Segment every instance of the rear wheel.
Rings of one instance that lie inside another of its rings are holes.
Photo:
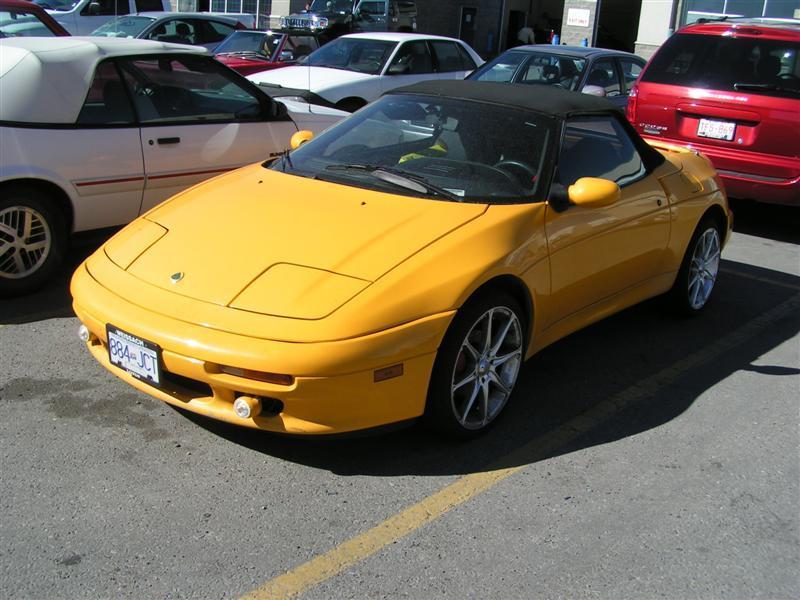
[[[506,293],[481,294],[464,306],[453,321],[438,352],[429,387],[425,418],[428,424],[445,433],[464,438],[472,437],[486,431],[495,421],[505,407],[513,391],[524,357],[526,344],[524,315],[515,299]]]
[[[718,275],[721,249],[721,239],[720,228],[716,221],[709,217],[704,217],[695,231],[687,249],[682,264],[675,282],[669,294],[669,300],[673,307],[682,314],[692,315],[699,313],[709,302]]]
[[[32,291],[46,282],[61,263],[67,248],[67,230],[64,217],[46,193],[32,186],[16,185],[3,189],[4,198],[0,200],[0,296],[10,296]]]

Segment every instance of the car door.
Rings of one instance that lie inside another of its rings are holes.
[[[669,232],[669,210],[665,192],[652,172],[653,167],[642,157],[619,118],[613,115],[571,117],[566,123],[556,174],[556,184],[566,188],[582,177],[597,177],[617,182],[621,190],[621,198],[609,207],[597,208],[570,206],[561,212],[548,207],[546,233],[550,255],[552,292],[554,301],[549,324],[569,316],[589,306],[612,298],[624,290],[630,289],[664,273]]]
[[[129,0],[90,0],[81,10],[79,15],[76,20],[76,28],[75,35],[89,35],[96,29],[114,17],[126,15],[130,13]]]
[[[384,73],[381,77],[381,87],[384,92],[420,81],[437,77],[434,71],[434,64],[430,49],[426,40],[415,40],[402,43],[384,69]]]
[[[585,91],[587,86],[593,86],[596,88],[602,88],[602,95],[614,104],[619,110],[624,110],[627,103],[627,95],[623,95],[623,87],[621,84],[618,71],[614,59],[610,57],[594,60],[590,65],[586,79],[583,85],[582,91]]]
[[[134,57],[119,60],[141,125],[142,151],[146,176],[141,209],[142,213],[172,195],[198,182],[244,165],[267,159],[272,153],[286,149],[292,134],[297,130],[293,122],[272,101],[243,79],[209,57],[186,55],[169,55],[158,57]]]
[[[76,193],[75,230],[81,230],[113,226],[129,222],[138,215],[144,186],[144,172],[140,136],[132,105],[123,85],[120,73],[113,61],[107,60],[97,65],[92,83],[73,130],[61,130],[51,137],[51,143],[63,150],[59,168],[70,180]],[[63,137],[63,145],[57,140]]]
[[[454,41],[440,40],[431,40],[429,43],[432,49],[435,62],[435,68],[436,78],[441,79],[463,79],[472,71],[477,67],[474,61],[469,55],[460,43]]]

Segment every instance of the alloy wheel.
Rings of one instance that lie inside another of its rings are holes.
[[[703,307],[708,300],[713,289],[719,268],[720,256],[720,237],[716,228],[711,227],[702,234],[696,243],[689,268],[688,281],[688,300],[692,309],[697,310]]]
[[[41,267],[47,258],[52,245],[52,236],[48,223],[41,213],[28,206],[11,206],[0,211],[0,277],[11,279],[22,279],[29,276]]]
[[[505,307],[494,307],[485,312],[472,326],[462,343],[456,359],[451,382],[451,406],[458,423],[465,428],[472,430],[482,429],[496,417],[505,405],[514,387],[522,360],[523,335],[519,319],[513,311]]]

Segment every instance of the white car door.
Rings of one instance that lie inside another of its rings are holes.
[[[284,110],[278,110],[276,104],[245,81],[208,57],[179,55],[159,58],[140,57],[120,60],[134,103],[141,126],[142,151],[146,176],[141,211],[145,211],[178,192],[198,182],[250,163],[266,160],[270,155],[288,148],[290,137],[297,129]]]
[[[426,40],[406,41],[398,48],[394,55],[388,62],[380,78],[382,91],[386,92],[396,88],[429,79],[437,78],[434,67],[433,58]]]
[[[113,61],[105,61],[96,68],[93,82],[76,122],[76,129],[51,131],[42,130],[48,137],[41,140],[41,156],[56,152],[59,173],[71,181],[75,194],[75,230],[79,231],[123,224],[132,220],[139,214],[144,184],[144,173],[139,128],[136,124],[133,108]]]
[[[435,62],[436,78],[441,79],[463,79],[473,70],[478,66],[473,58],[459,42],[446,40],[430,40],[429,43],[432,49]]]

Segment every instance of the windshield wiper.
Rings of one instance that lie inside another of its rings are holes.
[[[335,164],[324,167],[330,171],[354,171],[367,173],[376,178],[399,187],[422,193],[443,197],[453,201],[462,202],[462,197],[446,189],[430,183],[423,177],[411,174],[404,171],[378,165],[360,164]]]
[[[800,90],[769,83],[734,83],[734,89],[739,90],[765,90],[785,92],[796,94],[800,94]]]

